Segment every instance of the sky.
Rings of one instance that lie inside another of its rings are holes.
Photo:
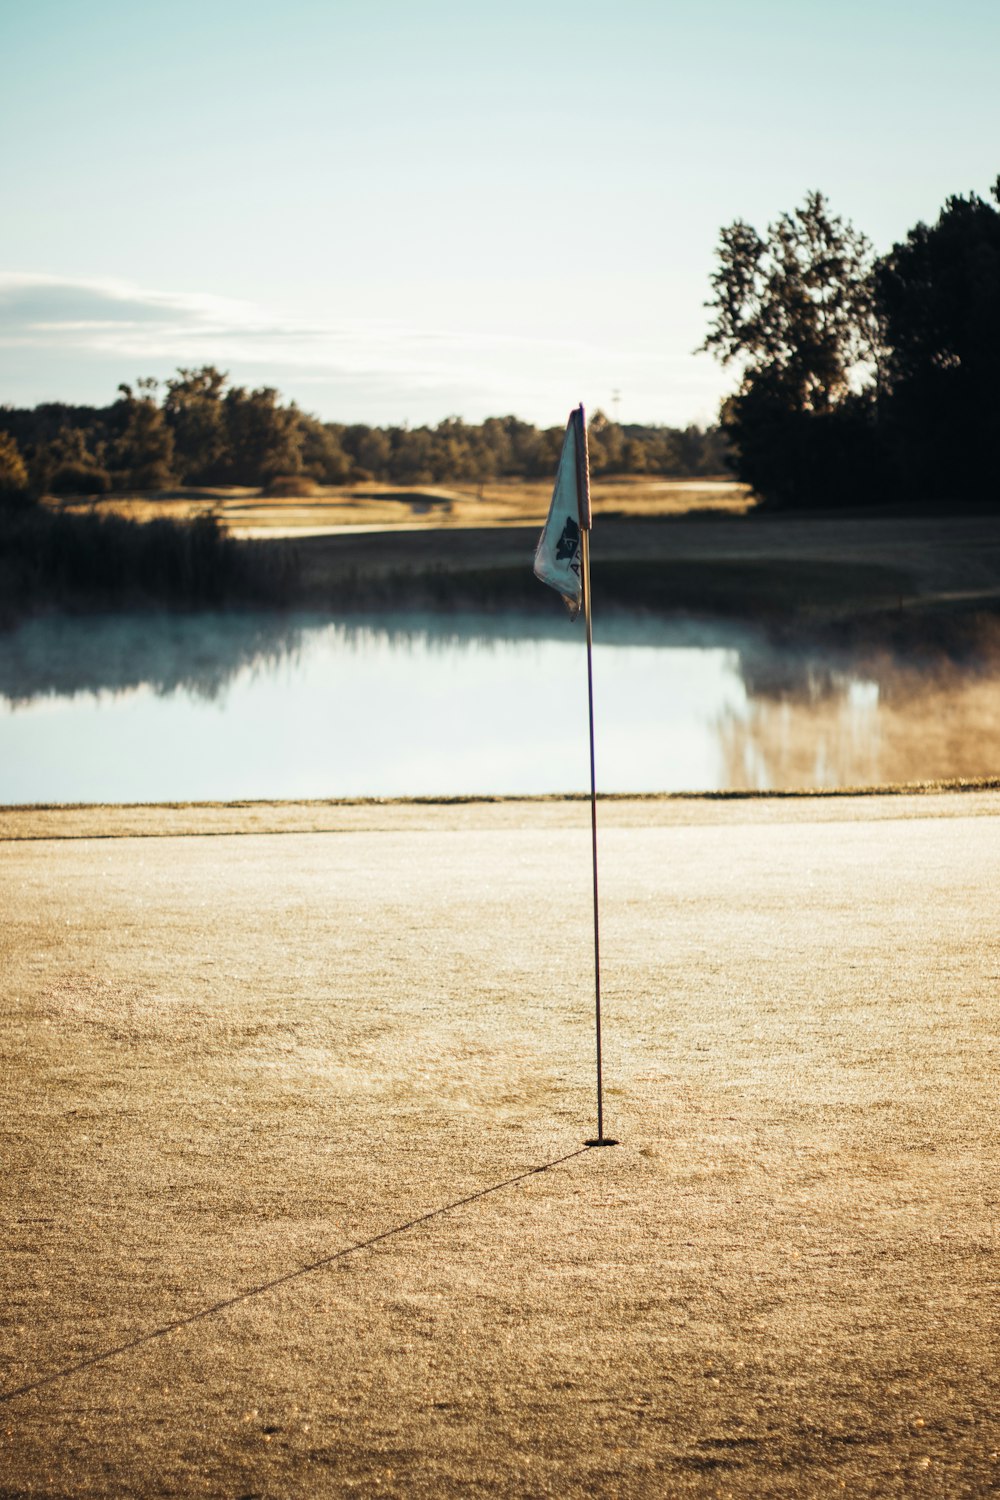
[[[696,349],[706,334],[709,284],[720,228],[740,217],[762,228],[817,188],[883,251],[957,192],[987,194],[1000,172],[1000,7],[995,0],[756,0],[505,0],[487,6],[472,0],[170,0],[0,0],[4,87],[0,101],[0,403],[110,402],[120,381],[214,362],[240,384],[273,386],[325,420],[381,424],[509,414],[556,426],[579,400],[628,422],[709,423],[734,377]]]

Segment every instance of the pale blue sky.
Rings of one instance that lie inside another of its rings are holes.
[[[1000,170],[1000,105],[996,86],[1000,9],[994,0],[848,0],[836,6],[779,0],[658,3],[402,4],[400,0],[137,4],[135,0],[0,0],[3,234],[0,238],[0,401],[110,400],[118,380],[214,360],[243,382],[272,384],[324,418],[384,422],[508,412],[555,424],[577,400],[608,407],[617,388],[623,421],[709,421],[731,378],[693,350],[704,335],[708,280],[720,226],[742,216],[761,227],[817,187],[883,250],[954,192],[987,192]]]

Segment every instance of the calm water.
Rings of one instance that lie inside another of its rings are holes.
[[[571,625],[556,609],[553,616],[391,615],[337,622],[308,615],[123,616],[37,621],[0,638],[0,802],[135,801],[574,791],[588,789],[585,645],[582,625]],[[985,649],[958,665],[932,656],[907,661],[869,650],[862,658],[777,646],[755,632],[622,616],[597,624],[594,661],[599,788],[617,791],[824,786],[995,774],[1000,766],[997,744],[1000,660]]]

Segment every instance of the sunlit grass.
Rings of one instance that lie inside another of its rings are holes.
[[[310,494],[270,496],[257,489],[240,487],[166,491],[159,495],[115,496],[95,503],[99,512],[143,521],[164,516],[184,520],[212,512],[235,534],[248,535],[304,532],[359,526],[390,529],[397,527],[499,527],[543,523],[552,493],[552,480],[539,481],[500,481],[480,487],[473,484],[449,486],[399,486],[370,482],[349,487],[307,485]],[[595,517],[608,516],[647,518],[693,513],[745,514],[753,505],[747,487],[729,480],[666,480],[632,476],[593,482],[592,497]],[[64,510],[91,509],[91,501],[49,502]]]

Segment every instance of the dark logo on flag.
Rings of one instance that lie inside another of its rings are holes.
[[[576,521],[571,517],[567,517],[563,530],[556,544],[555,560],[572,562],[575,558],[580,544],[580,530]]]

